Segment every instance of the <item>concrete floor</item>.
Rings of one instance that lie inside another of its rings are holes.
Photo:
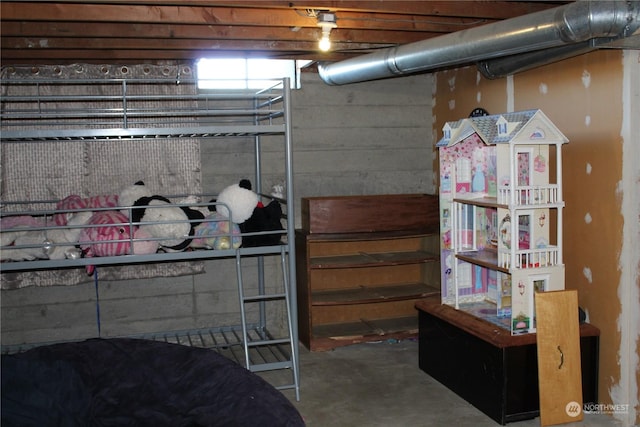
[[[310,352],[301,345],[300,354],[301,389],[300,400],[296,402],[292,391],[285,392],[299,410],[309,427],[337,427],[382,426],[386,427],[417,426],[494,427],[500,425],[462,399],[418,368],[418,342],[411,340],[360,344],[338,348],[327,352]],[[611,416],[586,414],[584,421],[563,426],[588,426],[592,427],[621,426]],[[507,424],[514,427],[531,427],[540,425],[540,418]]]

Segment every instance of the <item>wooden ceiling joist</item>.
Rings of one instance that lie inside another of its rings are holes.
[[[363,54],[374,50],[413,42],[560,5],[566,1],[365,1],[202,1],[198,0],[146,1],[103,0],[98,2],[74,0],[62,1],[0,1],[1,64],[100,61],[113,58],[133,58],[137,54],[139,62],[196,59],[204,53],[214,55],[328,60]],[[338,26],[332,32],[333,51],[329,54],[318,52],[317,41],[321,34],[316,17],[317,12],[329,10],[336,13]]]

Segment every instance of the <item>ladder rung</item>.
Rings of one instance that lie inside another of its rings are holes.
[[[279,344],[290,343],[290,338],[283,338],[281,339],[261,340],[255,341],[251,341],[247,342],[247,346],[253,347],[265,345],[272,345]]]
[[[289,384],[285,385],[282,385],[274,387],[279,390],[283,390],[294,389],[296,388],[296,385],[294,384]]]
[[[291,361],[287,361],[285,362],[262,363],[260,364],[252,364],[248,369],[253,372],[259,372],[279,369],[292,368],[294,363]]]
[[[285,293],[282,293],[278,294],[269,294],[252,296],[246,297],[247,296],[243,297],[244,302],[251,301],[261,301],[265,300],[282,299],[286,297]]]

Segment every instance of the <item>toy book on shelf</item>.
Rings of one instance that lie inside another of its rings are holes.
[[[561,146],[569,141],[541,110],[528,110],[516,112],[467,118],[445,123],[442,138],[437,144],[439,152],[442,302],[470,312],[508,329],[514,334],[535,332],[534,293],[564,289],[564,267],[562,259],[562,165]]]

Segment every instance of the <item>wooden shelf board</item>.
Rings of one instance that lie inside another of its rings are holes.
[[[408,284],[383,286],[364,286],[357,288],[334,290],[315,292],[312,295],[312,305],[316,306],[331,305],[363,304],[370,303],[396,301],[428,297],[440,293],[440,290],[436,287],[430,286],[424,283],[412,283]]]
[[[509,270],[505,268],[499,267],[497,263],[497,252],[490,250],[480,250],[472,252],[457,253],[456,256],[459,259],[467,262],[494,270],[506,273],[509,273]]]
[[[386,240],[423,237],[438,234],[438,230],[432,227],[412,230],[391,231],[381,232],[370,232],[348,233],[309,233],[305,230],[301,229],[296,230],[296,232],[306,236],[307,240],[310,242],[342,242],[361,241],[382,240]]]
[[[393,334],[403,333],[409,335],[415,335],[418,331],[418,315],[414,316],[382,319],[362,319],[358,322],[350,322],[346,323],[317,325],[313,327],[313,336],[312,340],[319,339],[317,340],[329,339],[333,341],[342,341],[346,343],[363,342],[372,338],[383,339]]]
[[[350,254],[334,256],[330,256],[314,257],[310,259],[310,268],[315,269],[346,268],[370,267],[375,266],[411,264],[430,261],[438,261],[438,255],[424,251],[408,251],[406,252],[368,253],[363,252],[355,254]]]
[[[504,204],[499,204],[496,197],[481,196],[479,197],[470,197],[466,198],[463,196],[459,196],[453,199],[454,203],[455,202],[482,207],[495,208],[508,208],[508,205]]]

